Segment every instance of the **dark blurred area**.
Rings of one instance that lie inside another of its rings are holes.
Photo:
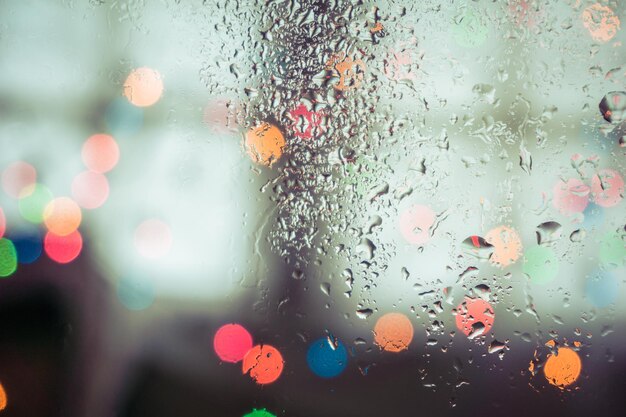
[[[506,370],[499,367],[500,358],[478,352],[467,355],[445,354],[435,348],[423,358],[411,350],[391,359],[378,350],[367,349],[356,362],[360,371],[354,366],[337,379],[325,381],[306,371],[305,343],[292,335],[299,334],[304,322],[288,312],[271,312],[252,326],[261,343],[281,344],[286,365],[284,376],[274,384],[261,387],[249,378],[244,378],[239,365],[221,363],[211,348],[212,335],[223,322],[223,318],[200,314],[168,314],[143,329],[140,342],[132,355],[126,353],[134,324],[116,318],[116,303],[109,288],[90,261],[87,250],[70,266],[61,266],[45,260],[22,268],[9,280],[0,281],[0,378],[7,393],[10,406],[2,412],[8,416],[164,416],[242,416],[254,408],[265,408],[283,416],[353,416],[437,414],[447,416],[491,413],[515,416],[544,416],[557,415],[588,416],[594,413],[618,417],[626,406],[622,393],[626,383],[626,362],[617,349],[612,363],[592,357],[585,361],[585,370],[578,387],[571,392],[551,389],[530,379],[525,370],[533,348],[508,352]],[[625,328],[614,328],[616,337],[607,336],[602,344],[608,345],[620,339]],[[151,307],[163,313],[172,307],[164,300]],[[308,322],[309,333],[324,332],[323,326]],[[298,282],[284,277],[291,291],[297,291]]]

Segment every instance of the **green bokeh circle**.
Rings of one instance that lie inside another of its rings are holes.
[[[533,246],[525,250],[524,257],[523,272],[531,279],[533,283],[541,284],[545,284],[553,280],[557,275],[559,271],[559,262],[553,250],[544,246]]]

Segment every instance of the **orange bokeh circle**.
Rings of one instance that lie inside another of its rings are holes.
[[[600,42],[607,42],[610,40],[616,35],[620,28],[620,22],[619,18],[612,9],[599,3],[596,3],[584,9],[581,16],[584,27],[588,30],[593,40]]]
[[[544,374],[549,383],[560,388],[573,384],[578,378],[582,369],[582,364],[579,356],[572,348],[562,347],[558,348],[557,355],[550,354],[548,357],[544,366]]]
[[[282,132],[275,126],[264,122],[248,131],[245,140],[245,147],[248,154],[254,162],[265,165],[270,166],[278,160],[282,155],[286,143]]]
[[[514,229],[504,226],[499,226],[489,231],[485,237],[485,240],[494,247],[493,252],[489,259],[490,263],[496,266],[503,267],[509,266],[520,258],[523,248],[520,236],[518,234]]]
[[[45,225],[51,233],[61,236],[66,236],[77,230],[82,220],[82,214],[79,205],[73,200],[67,197],[61,197],[54,199],[46,205],[43,216]]]
[[[413,338],[414,330],[409,318],[403,314],[399,313],[387,313],[378,319],[374,328],[374,342],[382,349],[391,352],[399,352],[407,349]]]
[[[112,136],[105,134],[96,134],[89,137],[84,143],[82,147],[81,154],[82,160],[89,170],[99,173],[104,173],[110,171],[117,163],[119,159],[119,148],[117,143]]]
[[[160,73],[152,68],[142,67],[134,70],[129,74],[124,84],[124,95],[128,100],[132,104],[139,107],[145,107],[153,105],[160,99],[163,92],[163,82]]]
[[[7,396],[4,388],[2,384],[0,382],[0,411],[4,410],[6,408],[7,404]]]
[[[269,384],[277,380],[280,376],[284,367],[284,361],[282,356],[278,350],[272,346],[268,345],[254,345],[246,354],[243,359],[242,368],[244,374],[249,373],[250,377],[259,384]]]

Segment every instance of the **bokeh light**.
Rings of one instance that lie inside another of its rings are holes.
[[[3,210],[1,206],[0,208],[0,237],[1,239],[4,235],[6,228],[6,218]]]
[[[123,305],[130,310],[137,311],[146,309],[152,305],[155,299],[155,285],[149,278],[134,276],[125,276],[117,282],[117,294],[118,298]]]
[[[33,231],[23,232],[11,237],[17,253],[17,259],[20,264],[30,264],[36,261],[41,255],[43,247],[43,240],[41,235],[38,230],[31,230]]]
[[[2,185],[5,192],[10,196],[14,198],[19,198],[20,192],[25,188],[34,184],[37,179],[37,173],[35,168],[31,165],[22,161],[17,161],[7,166],[2,173]]]
[[[229,416],[369,415],[588,414],[614,415],[626,408],[620,396],[626,369],[626,218],[625,214],[626,136],[626,34],[619,25],[626,14],[626,0],[300,1],[94,1],[0,2],[0,48],[5,65],[0,68],[0,180],[0,275],[0,312],[0,339],[15,341],[8,347],[0,341],[0,377],[10,397],[8,414],[43,415],[77,410],[98,414],[181,414]],[[575,352],[586,367],[566,393],[550,384],[544,370],[562,346]],[[534,361],[532,381],[524,364]]]
[[[557,258],[552,249],[544,246],[534,246],[525,250],[524,257],[523,271],[534,283],[543,284],[550,282],[557,276],[559,269],[559,263]]]
[[[44,242],[44,250],[50,259],[58,263],[65,264],[71,262],[78,257],[82,249],[83,245],[82,237],[79,231],[75,230],[74,232],[64,236],[60,236],[50,232],[45,235]]]
[[[517,26],[525,26],[529,28],[533,28],[537,26],[538,22],[542,17],[539,11],[539,7],[533,3],[532,5],[530,0],[509,0],[509,6],[508,10],[512,18],[515,22]]]
[[[223,362],[236,363],[242,360],[245,355],[253,346],[253,340],[251,335],[244,327],[239,324],[226,324],[219,328],[214,337],[213,345],[216,353]]]
[[[344,51],[337,54],[333,54],[326,64],[326,69],[332,72],[334,82],[333,83],[333,88],[340,91],[349,91],[358,88],[361,84],[364,78],[366,70],[366,64],[360,59],[354,59],[346,54]]]
[[[79,206],[85,209],[94,209],[102,206],[108,198],[109,194],[109,184],[107,178],[102,174],[90,171],[85,171],[80,173],[73,179],[71,189],[73,198]]]
[[[44,220],[44,210],[49,203],[53,199],[53,195],[48,188],[41,184],[36,183],[22,189],[19,195],[19,200],[18,205],[20,213],[24,219],[32,223],[39,224]]]
[[[17,254],[16,250],[12,241],[6,238],[0,238],[0,277],[3,278],[7,277],[11,275],[16,271],[17,267]]]
[[[544,366],[544,374],[549,383],[558,387],[563,388],[574,383],[578,378],[581,372],[582,366],[580,358],[576,352],[570,348],[564,347],[559,347],[556,355],[550,353]]]
[[[387,313],[378,319],[374,328],[374,343],[384,350],[391,352],[400,352],[407,349],[413,338],[414,332],[413,326],[408,317],[401,313]]]
[[[577,213],[583,212],[589,203],[589,194],[590,190],[588,186],[578,179],[572,178],[564,182],[560,180],[553,186],[553,206],[561,213],[568,216]]]
[[[8,402],[8,400],[6,392],[1,382],[0,383],[0,411],[6,409]]]
[[[457,312],[455,320],[458,329],[471,339],[488,333],[493,326],[495,318],[495,313],[491,304],[484,300],[479,298],[475,298],[465,297],[464,301],[456,308]]]
[[[264,122],[248,131],[245,138],[245,147],[248,154],[255,163],[271,166],[282,156],[286,143],[283,135],[279,128],[273,125]]]
[[[253,411],[243,416],[244,417],[276,417],[275,415],[269,412],[264,409],[256,410],[258,409],[253,409]]]
[[[347,350],[341,341],[337,340],[336,341],[329,337],[323,337],[313,342],[310,346],[307,352],[307,362],[310,369],[317,375],[323,378],[332,378],[341,374],[346,369],[348,358]]]
[[[82,213],[80,208],[76,202],[70,198],[66,197],[60,197],[53,200],[45,207],[44,214],[44,222],[49,231],[54,234],[61,236],[65,236],[77,230],[82,220]]]
[[[585,283],[585,291],[586,297],[591,304],[596,307],[601,308],[607,307],[616,300],[619,293],[619,281],[613,273],[601,269],[597,269],[587,275]]]
[[[626,242],[624,233],[609,232],[604,235],[600,241],[599,254],[600,263],[604,266],[609,267],[619,267],[623,265],[626,260]]]
[[[86,167],[93,172],[102,173],[108,172],[115,167],[119,159],[119,148],[116,141],[112,136],[105,134],[95,134],[88,138],[83,145],[81,152],[82,159]]]
[[[163,82],[160,73],[152,68],[142,67],[133,70],[128,76],[124,84],[124,95],[131,104],[140,107],[145,107],[153,105],[160,99],[163,92]]]
[[[242,368],[244,374],[249,373],[250,377],[259,384],[269,384],[277,380],[280,376],[283,370],[284,366],[283,358],[279,351],[274,347],[269,345],[256,345],[247,352],[243,359]]]
[[[422,245],[430,240],[430,228],[434,225],[436,218],[435,212],[429,207],[422,205],[413,205],[402,213],[399,220],[399,226],[401,234],[408,243],[415,245]]]
[[[149,219],[140,224],[135,231],[134,242],[137,251],[143,256],[150,259],[156,259],[164,256],[169,252],[172,245],[172,236],[170,228],[167,224],[160,220],[156,219]]]
[[[521,255],[523,249],[521,239],[518,234],[514,229],[504,226],[499,226],[489,231],[485,237],[486,241],[493,246],[493,253],[489,259],[492,264],[501,267],[506,267],[517,261]]]
[[[452,27],[452,33],[455,41],[462,47],[471,48],[479,47],[485,43],[488,37],[489,32],[489,28],[484,21],[484,17],[477,11],[468,8],[464,14],[457,16]]]
[[[595,229],[599,229],[603,225],[605,218],[605,213],[603,208],[591,202],[590,202],[583,212],[584,219],[583,223],[583,227],[589,230]]]
[[[602,207],[611,207],[616,205],[623,199],[624,191],[624,180],[618,172],[610,169],[603,169],[596,175],[592,177],[591,193],[591,197],[594,203]]]
[[[593,40],[600,42],[607,42],[615,36],[620,28],[620,20],[610,7],[604,6],[599,3],[596,3],[584,9],[581,16],[584,26],[589,32]]]

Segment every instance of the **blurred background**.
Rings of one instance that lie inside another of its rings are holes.
[[[620,0],[380,1],[25,0],[0,2],[0,416],[275,416],[476,415],[486,413],[521,415],[623,416],[626,411],[625,305],[626,219],[623,202],[626,146],[626,101],[625,2]]]

